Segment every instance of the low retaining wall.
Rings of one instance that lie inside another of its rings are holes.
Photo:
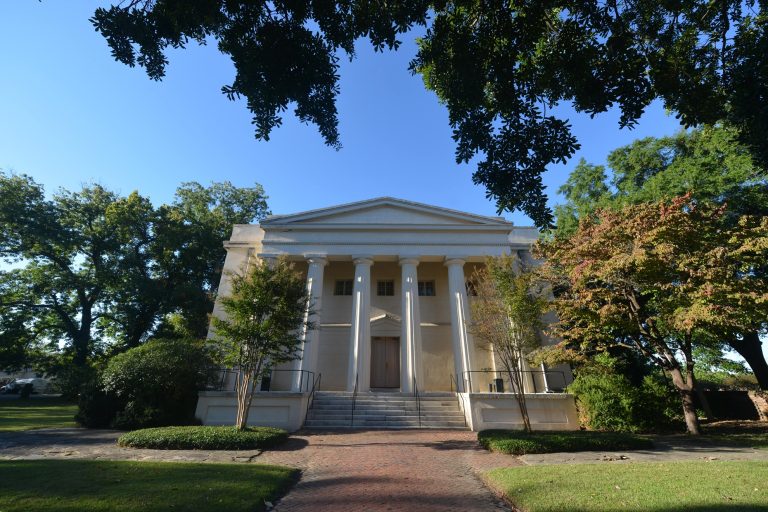
[[[303,424],[305,417],[309,393],[275,392],[261,392],[255,394],[252,403],[249,414],[248,424],[252,426],[265,426],[282,428],[290,432],[298,430]],[[198,397],[196,416],[206,425],[233,425],[235,421],[237,408],[236,393],[232,391],[200,391]]]
[[[480,431],[490,429],[523,429],[523,424],[518,403],[513,394],[509,393],[460,393],[459,396],[468,426],[474,431]],[[578,416],[573,395],[565,393],[539,393],[525,395],[530,422],[533,430],[579,430]]]

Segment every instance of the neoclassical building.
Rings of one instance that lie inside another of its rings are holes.
[[[471,332],[470,303],[472,292],[470,278],[487,257],[508,254],[526,264],[533,264],[529,249],[539,234],[535,228],[514,226],[503,218],[483,216],[389,197],[385,197],[292,214],[270,216],[257,225],[235,225],[230,240],[226,241],[227,257],[219,295],[226,295],[230,289],[226,272],[239,272],[255,259],[289,258],[305,276],[314,311],[312,320],[317,327],[305,334],[301,359],[288,366],[274,369],[267,400],[279,399],[278,392],[304,397],[319,374],[323,391],[420,393],[455,392],[462,394],[499,394],[503,389],[494,388],[496,364],[491,348],[474,341]],[[552,369],[528,373],[528,392],[542,394],[564,386],[570,375]],[[197,412],[206,421],[214,424],[223,411],[206,412],[204,403]],[[212,407],[223,407],[222,403],[205,402]],[[222,314],[217,304],[214,315]]]

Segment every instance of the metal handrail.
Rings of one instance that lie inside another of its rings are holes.
[[[464,371],[463,376],[464,380],[469,383],[468,389],[469,393],[473,392],[472,374],[480,373],[485,374],[505,375],[507,373],[503,371],[483,370],[472,370],[470,371]],[[560,374],[565,388],[566,384],[566,374],[564,371],[556,370],[519,370],[520,373],[533,375],[537,374],[541,374],[545,377],[550,374]],[[533,385],[534,393],[538,393],[535,377],[531,379]],[[551,386],[547,386],[546,392],[551,392]],[[504,378],[502,377],[494,377],[497,378]],[[457,383],[457,390],[458,388],[458,381]]]
[[[308,414],[310,408],[314,398],[315,391],[319,391],[320,387],[321,380],[322,374],[318,373],[316,380],[313,381],[312,389],[311,390],[307,401],[307,405],[305,413],[305,419]]]
[[[418,388],[415,375],[413,375],[412,378],[413,393],[416,399],[417,406],[418,422],[420,428],[422,425],[421,419],[420,398]]]
[[[352,400],[351,415],[351,419],[350,426],[353,427],[354,425],[354,414],[356,402],[356,398],[358,390],[358,374],[356,373],[355,383]]]

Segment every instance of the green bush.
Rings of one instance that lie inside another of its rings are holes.
[[[619,372],[621,368],[615,359],[603,354],[595,358],[590,365],[581,368],[572,384],[568,386],[568,391],[575,395],[582,424],[589,429],[622,432],[636,432],[668,429],[680,419],[680,399],[661,377],[647,374],[638,384],[634,384],[627,376]]]
[[[110,360],[95,384],[81,393],[77,419],[83,426],[98,427],[109,426],[122,429],[130,429],[171,425],[190,425],[198,423],[194,416],[198,391],[205,388],[214,376],[211,369],[215,366],[202,341],[179,339],[157,339],[115,356]]]
[[[80,425],[87,428],[108,428],[112,426],[117,413],[125,407],[125,403],[112,393],[107,393],[94,381],[85,387],[81,392],[78,399],[78,410],[75,416],[75,421]]]
[[[288,436],[287,432],[281,429],[265,427],[253,427],[240,431],[231,426],[182,426],[180,427],[168,427],[141,429],[124,434],[118,440],[118,444],[123,447],[161,449],[247,450],[266,449],[275,446],[285,441]]]
[[[478,441],[485,449],[515,455],[564,452],[573,452],[603,450],[627,450],[652,448],[653,444],[649,439],[626,433],[612,432],[571,431],[563,432],[539,432],[527,433],[523,431],[501,430],[485,430],[478,433]]]

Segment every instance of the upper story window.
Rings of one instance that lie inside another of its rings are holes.
[[[377,283],[377,296],[394,296],[394,280],[379,280]]]
[[[418,281],[418,296],[436,296],[435,289],[435,281]]]
[[[351,295],[353,294],[353,280],[349,279],[350,280],[336,280],[334,290],[334,295],[338,296]]]

